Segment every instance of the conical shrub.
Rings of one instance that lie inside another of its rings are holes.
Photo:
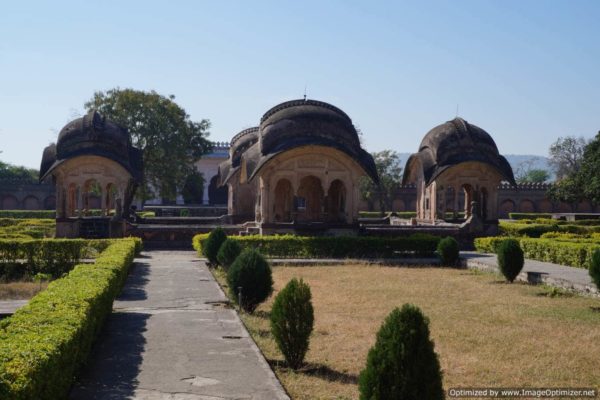
[[[459,259],[459,245],[457,241],[452,237],[445,237],[438,242],[437,251],[440,258],[442,265],[453,266],[457,264]]]
[[[242,299],[240,307],[250,313],[254,311],[258,305],[269,297],[273,290],[273,284],[271,268],[268,263],[260,253],[254,249],[249,248],[242,251],[230,267],[227,273],[227,278],[230,294],[239,304],[239,291],[241,287]]]
[[[434,350],[434,343],[430,338],[428,320],[416,306],[406,303],[401,309],[397,308],[392,311],[382,325],[378,333],[375,345],[371,348],[368,354],[366,367],[360,374],[359,383],[360,399],[369,400],[405,399],[424,400],[443,399],[442,375],[437,355]]]
[[[309,285],[300,280],[294,278],[282,289],[276,297],[273,304],[270,317],[271,332],[280,350],[284,356],[286,361],[291,368],[296,369],[302,366],[304,358],[309,347],[309,339],[313,329],[314,321],[314,312],[311,300],[311,293]]]
[[[202,247],[202,251],[204,255],[208,260],[211,264],[216,265],[218,261],[217,256],[219,249],[223,243],[227,238],[225,231],[222,228],[218,227],[211,231],[208,237],[204,243]]]
[[[241,254],[241,247],[237,241],[233,239],[227,238],[220,247],[217,256],[218,263],[224,268],[222,269],[228,270],[237,257]]]
[[[519,243],[516,239],[507,239],[498,244],[497,259],[498,265],[501,272],[509,282],[513,282],[521,271],[524,265],[524,255]]]

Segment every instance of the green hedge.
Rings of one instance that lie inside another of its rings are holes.
[[[518,238],[519,242],[526,258],[541,261],[581,268],[588,268],[591,264],[591,257],[594,251],[600,248],[600,242],[561,241],[547,238]],[[497,247],[507,237],[488,237],[484,238],[477,238],[474,242],[476,249],[481,252],[496,253]]]
[[[268,257],[289,258],[363,258],[375,257],[389,258],[401,255],[410,255],[429,256],[434,255],[440,238],[430,235],[416,234],[409,237],[360,237],[350,236],[328,237],[309,237],[289,235],[262,236],[258,235],[240,236],[232,236],[228,238],[237,240],[242,249],[250,247],[259,249],[261,253]],[[201,256],[202,246],[209,234],[200,234],[193,237],[193,246]]]
[[[94,340],[98,334],[105,319],[111,313],[113,300],[119,293],[124,283],[135,252],[135,242],[131,240],[119,240],[111,244],[96,260],[95,264],[79,264],[65,277],[49,284],[48,288],[37,295],[25,306],[16,311],[14,315],[0,322],[0,398],[17,400],[34,399],[38,400],[66,398],[76,372],[87,359]]]
[[[56,224],[54,219],[28,219],[6,218],[0,218],[0,238],[19,238],[26,237],[38,239],[54,236]]]
[[[54,210],[0,210],[0,218],[31,219],[31,218],[54,219],[56,214]]]
[[[557,221],[553,224],[539,223],[522,223],[506,222],[500,221],[499,226],[500,232],[508,236],[526,236],[534,238],[538,238],[544,234],[552,232],[565,233],[571,233],[583,235],[600,232],[600,226],[593,226],[579,225],[568,223],[568,224]]]
[[[508,214],[510,219],[517,220],[529,219],[546,218],[551,218],[553,214],[547,213],[517,213],[513,212]]]
[[[110,244],[114,243],[119,239],[4,239],[0,239],[0,278],[14,278],[26,275],[32,276],[38,273],[45,273],[50,274],[54,277],[58,277],[67,272],[78,262],[83,258],[95,258],[98,253],[106,249]],[[142,242],[140,238],[131,238],[137,254],[142,250]]]

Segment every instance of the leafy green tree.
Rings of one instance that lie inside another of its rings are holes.
[[[360,180],[360,190],[362,198],[371,203],[378,201],[381,212],[392,209],[392,205],[395,193],[401,185],[402,178],[401,176],[402,168],[400,164],[400,156],[397,151],[389,150],[372,153],[380,180],[380,184],[376,185],[371,179],[365,177]]]
[[[582,137],[566,136],[568,137],[560,137],[550,146],[549,153],[549,163],[554,168],[558,181],[577,172],[580,168],[583,157],[584,150],[588,142]]]
[[[549,180],[550,176],[549,172],[545,170],[541,169],[530,169],[523,174],[516,177],[517,183],[524,183],[528,182],[537,183],[543,183]]]
[[[205,182],[203,177],[201,173],[195,170],[186,178],[183,187],[182,192],[182,196],[184,200],[185,204],[198,204],[202,203],[203,198],[204,186]]]
[[[21,166],[17,166],[7,163],[0,161],[0,181],[20,183],[37,183],[38,181],[39,171],[35,169],[32,169]]]
[[[143,150],[144,170],[144,184],[142,188],[144,198],[153,197],[153,187],[163,199],[175,200],[178,188],[183,187],[185,180],[194,170],[193,163],[210,150],[211,146],[207,139],[210,122],[204,119],[199,122],[191,121],[184,109],[174,102],[174,95],[164,96],[152,91],[148,92],[129,89],[114,88],[105,92],[99,91],[84,105],[87,110],[97,109],[102,115],[129,129],[133,144]]]
[[[549,192],[549,196],[554,199],[572,203],[586,198],[596,204],[600,203],[600,174],[597,172],[600,171],[600,131],[594,139],[589,142],[583,150],[583,154],[577,168],[572,171],[565,177],[558,182]]]

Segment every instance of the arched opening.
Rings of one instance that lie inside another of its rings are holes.
[[[25,197],[23,201],[23,208],[27,210],[38,210],[40,207],[40,203],[37,197],[33,196],[34,195],[30,195],[26,197]]]
[[[98,181],[94,179],[90,179],[85,182],[82,195],[83,199],[83,207],[85,215],[90,215],[91,210],[98,209],[102,208],[101,204],[102,188]]]
[[[298,195],[296,201],[296,206],[298,214],[298,219],[302,221],[322,221],[321,213],[322,215],[323,191],[320,179],[312,175],[304,177],[300,182],[300,185],[298,189]]]
[[[104,212],[108,215],[110,215],[112,211],[116,208],[116,204],[117,190],[115,184],[111,183],[108,183],[104,194],[103,205]]]
[[[68,188],[67,199],[67,217],[72,217],[76,215],[76,211],[78,208],[78,188],[76,184],[75,183],[71,183]]]
[[[516,208],[515,202],[511,199],[507,199],[501,202],[499,209],[499,216],[502,218],[508,218],[510,213],[514,212]]]
[[[539,212],[544,213],[551,213],[553,210],[553,206],[551,202],[549,200],[545,199],[543,200],[541,200],[538,204],[538,208]]]
[[[211,178],[208,190],[209,202],[210,205],[227,205],[228,201],[228,188],[225,186],[218,187],[218,175]]]
[[[577,212],[584,213],[588,213],[592,212],[592,206],[590,202],[586,200],[582,200],[577,206]]]
[[[49,195],[51,196],[47,196],[44,200],[44,209],[49,210],[55,209],[56,207],[56,197],[53,195]]]
[[[561,202],[559,205],[559,212],[562,213],[569,213],[573,212],[573,210],[571,205],[567,203]]]
[[[487,220],[489,213],[488,209],[489,199],[489,194],[486,188],[481,188],[480,191],[480,203],[481,217],[484,221]]]
[[[467,218],[471,216],[471,204],[474,200],[474,193],[472,186],[469,184],[465,184],[461,186],[464,196],[464,210],[465,218]]]
[[[13,210],[18,209],[18,202],[17,198],[11,195],[5,195],[2,199],[2,209],[7,210]]]
[[[289,180],[284,178],[279,180],[275,188],[275,192],[273,208],[273,220],[276,222],[288,222],[292,221],[293,197],[293,191],[292,186]]]
[[[341,180],[337,179],[332,182],[328,191],[327,200],[328,205],[327,209],[328,217],[330,221],[341,222],[346,222],[346,189],[344,184]]]
[[[457,212],[458,212],[455,207],[456,195],[456,193],[454,187],[450,186],[449,185],[446,189],[445,197],[446,207],[445,205],[446,213],[451,215],[448,216],[453,219],[457,219]]]
[[[534,204],[531,200],[525,199],[520,202],[519,207],[519,212],[524,213],[532,213],[536,211],[535,208]]]

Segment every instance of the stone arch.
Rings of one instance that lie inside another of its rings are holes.
[[[406,207],[405,202],[403,199],[397,198],[393,200],[393,209],[392,211],[398,212],[402,212],[406,210]]]
[[[456,196],[456,192],[453,186],[449,186],[446,188],[445,197],[445,202],[446,202],[445,206],[446,212],[453,213],[451,214],[456,214],[457,210],[455,208]]]
[[[343,222],[346,220],[346,201],[347,193],[346,188],[344,184],[341,180],[337,179],[331,183],[328,191],[327,198],[327,211],[328,217],[330,221]]]
[[[323,201],[324,194],[320,179],[313,175],[309,175],[302,178],[299,185],[296,204],[298,213],[298,219],[302,221],[322,221]]]
[[[587,200],[583,200],[577,204],[577,212],[582,213],[588,213],[592,212],[592,207],[591,203]]]
[[[282,178],[277,183],[275,188],[273,208],[273,218],[275,222],[288,222],[292,221],[293,199],[294,201],[292,184],[288,179]]]
[[[489,209],[488,211],[489,203],[489,193],[487,189],[488,188],[482,187],[480,190],[480,204],[481,216],[484,221],[488,218],[489,214]]]
[[[218,186],[218,176],[216,175],[211,178],[208,190],[209,202],[210,205],[227,205],[228,201],[228,188],[225,186]]]
[[[56,207],[56,198],[54,195],[50,195],[45,198],[43,203],[44,207],[44,209],[49,210],[55,209]]]
[[[28,210],[39,210],[40,208],[40,203],[39,199],[35,196],[31,195],[27,195],[23,200],[23,209]]]
[[[527,199],[524,199],[520,201],[519,206],[519,212],[524,213],[532,213],[536,212],[535,204],[531,200]]]
[[[82,190],[83,208],[86,215],[93,209],[101,209],[101,204],[102,188],[99,182],[96,179],[92,178],[85,181]]]
[[[76,215],[76,212],[79,208],[78,201],[78,197],[79,187],[74,183],[70,183],[67,189],[67,205],[66,209],[67,213],[67,217],[72,217]]]
[[[471,214],[471,203],[475,200],[474,197],[474,192],[473,187],[469,184],[463,184],[461,187],[462,191],[464,194],[464,208],[465,218],[467,218],[472,215]]]
[[[537,204],[537,209],[542,213],[552,213],[553,211],[553,207],[552,202],[547,199],[541,199]]]
[[[508,218],[510,213],[514,212],[516,210],[516,206],[515,202],[511,199],[507,199],[502,201],[499,207],[499,217],[502,218]]]
[[[16,197],[12,195],[4,195],[2,199],[2,209],[5,210],[14,210],[19,208],[19,203]]]
[[[558,206],[558,209],[560,213],[572,213],[573,211],[573,209],[571,205],[567,203],[563,202],[560,202]]]
[[[104,192],[103,207],[107,214],[110,214],[112,210],[116,208],[117,189],[115,184],[111,182],[107,184]]]

